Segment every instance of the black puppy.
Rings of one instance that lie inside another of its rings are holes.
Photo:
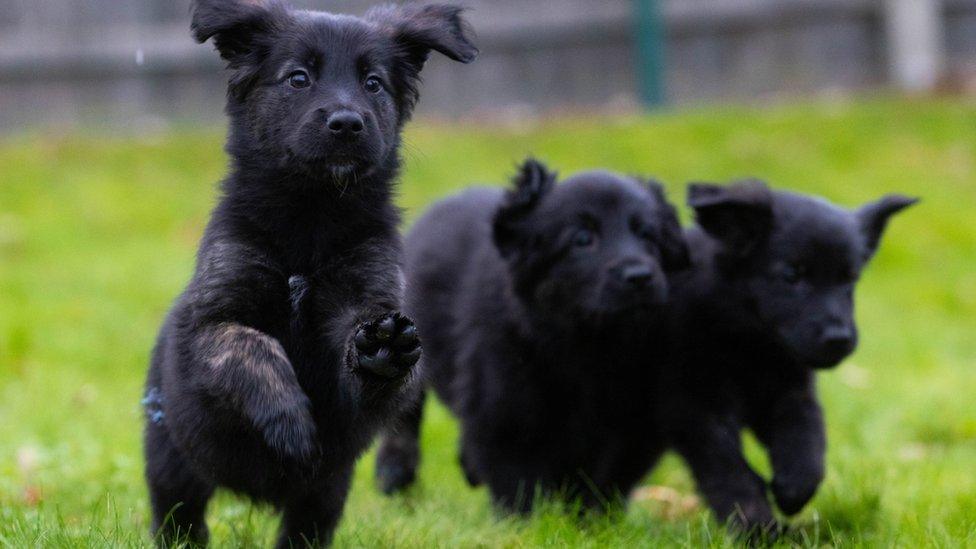
[[[780,510],[787,515],[797,514],[816,492],[824,474],[825,432],[815,388],[815,371],[835,366],[855,349],[857,337],[853,308],[854,289],[861,272],[877,248],[889,217],[916,201],[894,194],[850,212],[815,198],[769,189],[759,181],[746,181],[726,187],[696,183],[689,188],[688,199],[699,225],[686,231],[694,268],[673,278],[673,301],[682,344],[679,362],[665,372],[669,380],[664,383],[665,424],[673,445],[690,465],[699,488],[720,520],[731,519],[735,527],[756,534],[770,533],[776,525],[767,496],[767,483],[747,465],[740,447],[740,430],[750,428],[767,449],[774,472],[770,488]]]
[[[200,246],[193,278],[168,315],[154,351],[147,382],[146,471],[153,511],[153,527],[166,545],[181,537],[205,543],[204,509],[215,487],[225,487],[271,503],[284,512],[279,545],[328,544],[341,514],[354,463],[383,421],[391,416],[411,386],[405,380],[421,354],[414,326],[399,313],[402,290],[397,211],[391,202],[393,181],[398,171],[400,132],[416,100],[419,73],[431,49],[467,63],[478,53],[468,40],[459,8],[443,5],[376,8],[362,18],[291,9],[277,2],[254,0],[198,0],[192,9],[192,31],[200,43],[210,38],[231,69],[227,109],[231,124],[227,146],[233,165]]]
[[[646,360],[656,355],[658,343],[635,337],[635,328],[663,319],[668,291],[668,273],[687,264],[688,258],[677,217],[656,183],[643,183],[604,172],[583,173],[556,186],[556,176],[539,163],[527,161],[514,181],[514,190],[475,189],[439,203],[419,221],[406,240],[407,311],[414,318],[425,347],[424,372],[440,397],[462,421],[461,463],[471,484],[487,483],[494,501],[505,509],[529,511],[536,490],[580,500],[585,508],[599,507],[628,492],[652,464],[660,449],[658,442],[641,435],[654,410],[650,403],[654,375]],[[377,472],[382,489],[388,493],[412,483],[418,459],[417,441],[422,403],[418,402],[404,419],[402,429],[386,438],[379,452]]]

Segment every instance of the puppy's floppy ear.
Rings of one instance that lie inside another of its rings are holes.
[[[374,22],[391,37],[395,45],[398,62],[397,88],[401,91],[401,109],[406,119],[418,99],[418,78],[432,50],[439,52],[453,60],[465,63],[473,62],[480,52],[470,39],[472,32],[462,14],[465,8],[448,4],[432,4],[424,5],[412,4],[390,5],[373,8],[366,14],[366,18]]]
[[[694,210],[697,223],[709,234],[720,241],[732,252],[741,257],[746,256],[768,237],[773,222],[772,201],[772,193],[762,180],[743,180],[724,187],[717,185],[702,183],[693,183],[689,185],[687,198],[689,206]]]
[[[493,225],[493,239],[502,256],[508,258],[517,252],[520,247],[524,245],[522,226],[525,220],[542,199],[553,187],[557,179],[557,174],[538,161],[530,158],[525,161],[512,181],[514,188],[507,193],[494,218]]]
[[[437,51],[453,60],[464,63],[469,63],[475,60],[479,52],[470,39],[471,29],[462,16],[464,8],[448,4],[432,4],[424,5],[411,3],[397,6],[384,6],[370,10],[366,17],[375,21],[390,34],[419,72],[428,58],[431,50]]]
[[[196,40],[202,43],[212,38],[215,46],[221,57],[228,62],[228,67],[235,71],[230,81],[229,89],[232,95],[239,97],[244,94],[257,75],[258,66],[273,42],[275,31],[287,13],[287,8],[276,0],[195,0],[192,5],[191,31]]]
[[[917,203],[920,199],[901,195],[891,194],[885,196],[878,200],[867,204],[858,209],[855,214],[860,225],[860,229],[866,240],[867,247],[865,260],[870,259],[876,252],[885,229],[891,216]]]
[[[646,179],[644,184],[660,208],[661,214],[662,234],[661,250],[664,270],[669,271],[681,270],[690,266],[690,260],[689,251],[676,209],[667,199],[663,185],[658,180]]]
[[[192,5],[191,30],[195,39],[201,43],[213,37],[215,47],[223,58],[233,65],[244,61],[258,47],[261,38],[272,30],[276,16],[286,8],[274,0],[195,0]]]

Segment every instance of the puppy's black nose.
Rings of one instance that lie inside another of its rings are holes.
[[[620,280],[630,286],[641,288],[645,287],[653,281],[654,276],[654,272],[648,265],[640,264],[628,264],[620,268],[619,273]]]
[[[354,137],[361,133],[365,128],[365,123],[363,118],[360,114],[350,110],[340,110],[330,115],[327,120],[327,127],[334,136],[339,137]]]
[[[852,352],[856,344],[856,335],[853,329],[848,327],[837,326],[825,328],[822,338],[822,344],[827,354],[841,358]]]

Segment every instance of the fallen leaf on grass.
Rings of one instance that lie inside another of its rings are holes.
[[[633,502],[649,509],[653,513],[667,520],[674,520],[691,516],[697,513],[701,507],[699,498],[691,494],[683,494],[672,488],[663,486],[646,486],[636,490],[630,498]]]
[[[43,500],[41,488],[35,485],[29,484],[24,487],[22,496],[23,502],[30,507],[35,507]]]

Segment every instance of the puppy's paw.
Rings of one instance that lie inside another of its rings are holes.
[[[307,400],[299,402],[292,402],[277,408],[266,416],[260,423],[259,428],[268,446],[280,457],[301,465],[309,464],[318,453],[318,447],[316,435],[316,427],[309,408]]]
[[[414,483],[419,460],[419,451],[416,440],[396,435],[390,435],[384,439],[377,454],[375,475],[380,489],[384,494],[390,495],[404,490]]]
[[[776,473],[771,484],[772,492],[778,507],[786,516],[791,516],[800,512],[803,508],[814,496],[823,478],[823,474],[814,469],[806,471],[798,471],[787,474]]]
[[[728,526],[734,535],[749,546],[767,546],[779,539],[785,531],[785,526],[774,517],[768,505],[760,505],[750,506],[746,505],[737,510],[736,514],[731,517]]]
[[[727,514],[716,509],[717,517],[726,516],[725,523],[731,534],[739,540],[751,546],[760,545],[766,545],[777,539],[783,530],[783,526],[776,518],[769,503],[764,496],[756,495],[755,497],[739,498],[733,503],[726,501],[721,504],[722,509],[733,509]]]
[[[754,524],[747,528],[743,527],[738,530],[739,537],[747,546],[754,547],[766,547],[774,545],[779,541],[783,539],[788,532],[787,526],[773,519],[770,523]]]
[[[458,459],[465,479],[471,488],[480,486],[482,482],[478,474],[471,464],[469,458],[467,458],[463,450],[459,454]]]
[[[353,367],[358,372],[365,372],[384,379],[397,379],[405,376],[417,362],[421,355],[421,347],[416,328],[411,320],[397,313],[391,313],[361,324],[354,337],[355,354]]]

